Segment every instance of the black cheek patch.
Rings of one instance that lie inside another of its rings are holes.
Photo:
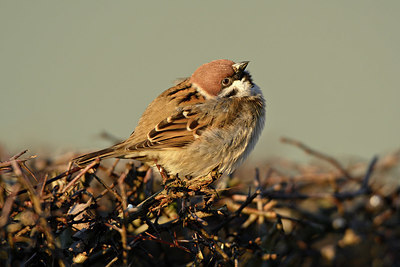
[[[228,98],[236,95],[237,94],[237,90],[236,89],[232,89],[234,90],[231,90],[231,93],[230,91],[227,95],[223,96]]]

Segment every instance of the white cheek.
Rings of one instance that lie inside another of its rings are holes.
[[[232,83],[233,84],[224,90],[228,95],[231,90],[236,90],[237,93],[236,93],[235,97],[241,97],[248,96],[252,95],[252,87],[249,81],[248,81],[244,79],[240,80],[236,80]]]

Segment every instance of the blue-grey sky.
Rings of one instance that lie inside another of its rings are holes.
[[[267,116],[266,127],[254,154],[258,156],[291,155],[295,149],[279,143],[280,136],[294,137],[324,152],[337,156],[353,155],[369,158],[374,154],[388,152],[400,147],[400,79],[400,1],[186,1],[110,1],[96,0],[74,1],[0,1],[0,143],[11,153],[27,148],[34,154],[42,148],[59,152],[70,150],[82,151],[104,147],[111,144],[97,136],[104,130],[120,138],[128,137],[148,103],[171,85],[176,78],[188,76],[201,64],[216,59],[225,58],[237,61],[250,60],[249,68],[255,81],[262,89],[267,101]]]

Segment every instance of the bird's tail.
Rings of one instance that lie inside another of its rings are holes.
[[[111,158],[121,156],[117,149],[114,148],[116,147],[112,147],[108,148],[93,152],[86,154],[83,155],[73,159],[72,161],[77,164],[77,165],[82,167],[87,165],[98,158],[103,159]]]

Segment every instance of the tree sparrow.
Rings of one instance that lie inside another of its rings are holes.
[[[253,83],[250,74],[244,69],[248,66],[248,61],[237,63],[224,59],[209,62],[201,66],[193,73],[191,77],[168,89],[151,102],[143,114],[136,128],[129,138],[124,141],[109,148],[83,155],[73,160],[81,167],[98,158],[102,159],[114,157],[118,158],[135,159],[151,165],[155,163],[161,166],[169,175],[178,175],[194,178],[204,176],[213,171],[230,174],[246,158],[254,147],[264,126],[265,114],[265,102],[260,88]]]

